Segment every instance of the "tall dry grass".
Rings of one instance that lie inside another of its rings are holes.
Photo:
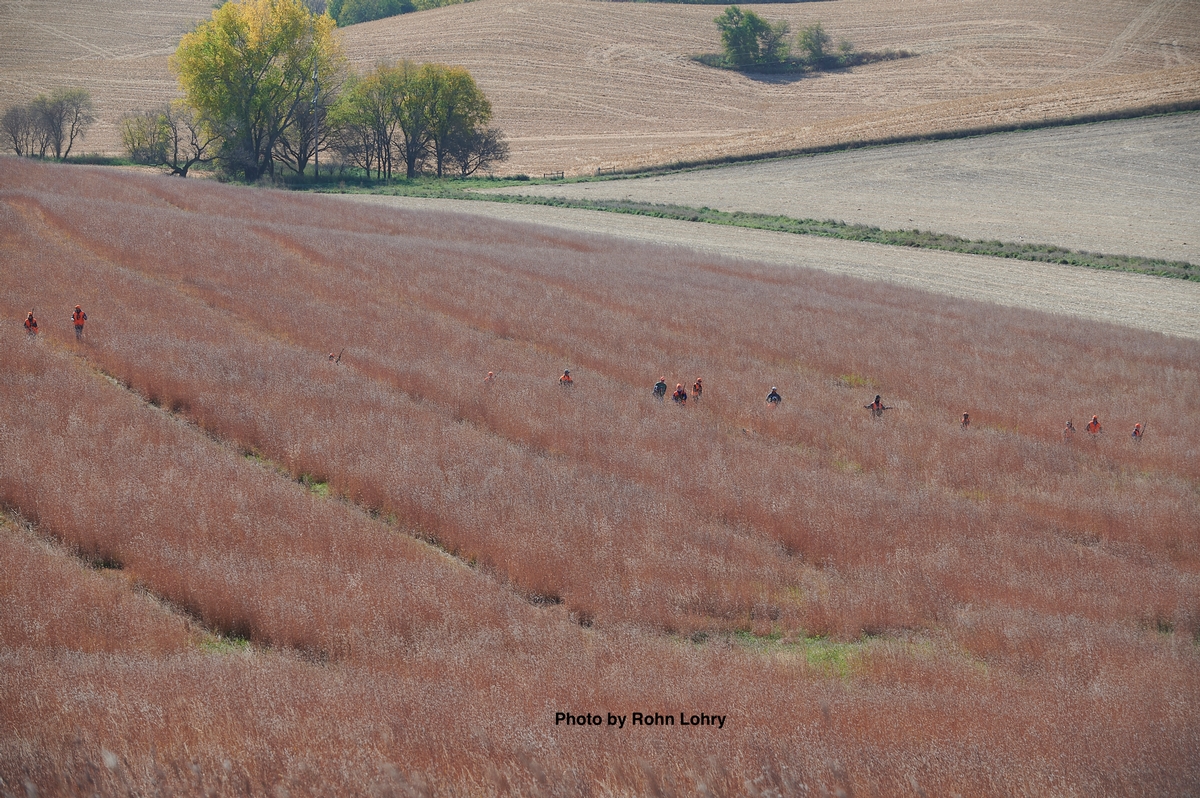
[[[1188,342],[960,303],[940,305],[884,286],[697,260],[685,252],[632,250],[595,239],[566,239],[459,218],[444,222],[262,192],[242,196],[133,181],[118,190],[145,194],[84,215],[70,211],[98,177],[85,177],[71,197],[24,191],[21,201],[54,233],[86,244],[76,271],[59,276],[61,303],[81,280],[106,304],[88,357],[146,396],[182,410],[213,433],[315,478],[514,582],[526,594],[564,600],[581,614],[684,630],[749,625],[758,606],[789,628],[820,628],[853,637],[863,630],[936,621],[921,581],[956,599],[1007,592],[1007,582],[965,587],[957,567],[897,585],[902,601],[860,607],[861,621],[823,628],[819,600],[785,601],[808,566],[877,571],[898,554],[917,558],[967,540],[990,539],[996,576],[1014,556],[1005,542],[1069,558],[1077,539],[1145,547],[1158,559],[1195,566],[1198,546],[1175,532],[1200,526],[1189,483],[1197,473],[1197,441],[1177,420],[1196,405],[1196,348]],[[710,388],[703,403],[682,414],[652,402],[647,386],[664,370],[678,382],[703,374]],[[1082,418],[1099,412],[1111,430],[1103,444],[1062,446],[1058,434],[1066,417]],[[1191,629],[1195,594],[1183,580],[1159,610]],[[877,391],[900,406],[880,423],[860,408]],[[1162,583],[1154,568],[1124,556],[1125,578]],[[1030,599],[1056,607],[1064,587],[1056,574]],[[1124,445],[1134,419],[1153,428],[1153,446]],[[772,414],[761,403],[770,384],[779,384],[787,401]],[[566,366],[576,367],[576,389],[559,391],[553,379]],[[953,422],[965,408],[977,421],[967,436]],[[346,346],[341,368],[331,368],[323,354]],[[491,391],[480,384],[487,370],[501,373]],[[43,287],[55,277],[38,268]]]
[[[2,347],[3,499],[44,532],[109,565],[205,624],[272,648],[247,658],[66,656],[5,648],[3,727],[22,730],[0,754],[0,777],[73,789],[84,773],[120,790],[117,770],[92,768],[112,738],[131,784],[236,791],[366,789],[418,774],[444,793],[549,793],[748,792],[746,781],[774,789],[951,793],[1187,791],[1197,771],[1197,440],[1181,419],[1197,410],[1198,348],[1191,342],[835,279],[470,219],[350,207],[331,200],[0,161],[0,314],[11,320]],[[554,711],[669,711],[725,707],[736,722],[711,737],[675,729],[616,735],[553,726]],[[655,403],[648,388],[661,373],[680,383],[704,376],[704,401],[684,409]],[[850,643],[847,670],[825,669],[802,633],[827,633]],[[358,505],[318,498],[239,454],[248,449]],[[1096,412],[1107,422],[1104,440],[1061,443],[1061,422]],[[82,346],[53,312],[82,301],[91,320]],[[42,315],[46,341],[27,342],[14,321],[31,306]],[[112,700],[68,701],[61,687],[108,684]],[[97,368],[180,416],[173,419],[96,376]],[[783,637],[746,647],[718,634],[736,629]],[[455,565],[405,535],[428,538],[478,567]],[[861,406],[877,392],[897,408],[876,420]],[[658,636],[703,630],[717,637],[699,646]],[[1140,447],[1125,437],[1134,419],[1150,425]],[[762,401],[773,383],[786,399],[772,411]],[[565,366],[577,376],[569,392],[554,383]],[[957,428],[963,409],[976,421],[969,433]]]

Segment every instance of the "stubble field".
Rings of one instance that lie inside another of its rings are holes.
[[[819,20],[836,40],[849,39],[859,51],[908,50],[919,56],[806,78],[749,76],[699,66],[689,56],[719,50],[714,7],[555,0],[481,0],[473,3],[350,28],[344,36],[349,56],[361,67],[400,57],[463,63],[495,104],[497,122],[513,139],[512,171],[590,173],[598,167],[635,168],[673,162],[818,146],[1112,111],[1121,108],[1200,99],[1200,21],[1186,2],[967,3],[943,0],[916,5],[884,0],[755,6],[766,19],[790,21],[794,31]]]
[[[920,229],[975,239],[1052,244],[1070,249],[1200,263],[1200,114],[1192,113],[977,137],[969,139],[897,145],[632,179],[507,189],[502,192],[576,199],[623,200],[785,216],[798,219],[830,219],[894,230]]]
[[[0,495],[12,514],[2,533],[11,563],[0,583],[0,775],[6,787],[49,794],[203,790],[214,794],[427,791],[445,794],[939,793],[1183,793],[1197,789],[1200,597],[1200,441],[1186,421],[1200,410],[1200,352],[1196,341],[914,292],[903,288],[526,225],[357,205],[337,200],[0,159],[3,450]],[[723,727],[567,727],[554,719],[558,712],[721,714]],[[708,386],[700,403],[658,404],[648,386],[659,376]],[[1097,412],[1107,425],[1102,439],[1062,441],[1059,429]],[[77,344],[65,316],[76,301],[90,312],[84,342]],[[18,321],[31,306],[42,317],[42,340],[26,341]],[[861,406],[877,392],[896,408],[875,419]],[[762,400],[772,384],[786,397],[773,411]],[[1127,438],[1134,420],[1149,425],[1140,445]],[[576,375],[571,390],[554,384],[565,366]]]
[[[914,5],[888,0],[755,6],[768,19],[787,19],[795,30],[819,20],[836,39],[849,38],[859,50],[910,50],[918,57],[799,79],[751,77],[703,67],[689,60],[692,54],[719,49],[713,7],[599,2],[588,0],[478,0],[469,3],[351,27],[342,32],[347,57],[359,69],[402,58],[466,65],[492,101],[497,123],[512,139],[513,158],[503,171],[589,173],[602,166],[628,168],[977,127],[1110,112],[1126,108],[1200,100],[1200,23],[1190,2],[1112,0],[1047,4],[1024,0],[1004,4],[945,0]],[[86,151],[120,152],[116,119],[125,111],[157,105],[176,93],[166,62],[180,35],[211,12],[209,2],[162,4],[92,0],[81,3],[0,1],[0,107],[19,102],[60,85],[81,85],[93,92],[102,117],[83,145]]]

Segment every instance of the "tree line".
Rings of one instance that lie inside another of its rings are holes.
[[[95,120],[94,106],[89,93],[81,88],[59,88],[48,94],[39,95],[28,104],[11,107],[0,118],[0,127],[7,149],[13,150],[17,156],[45,157],[51,156],[61,161],[68,157],[75,143]]]
[[[349,68],[334,33],[335,22],[328,13],[316,14],[303,0],[235,0],[216,8],[211,18],[183,37],[171,62],[180,82],[197,134],[185,123],[178,131],[188,138],[182,150],[191,157],[200,157],[199,147],[208,146],[221,167],[251,180],[276,173],[277,166],[301,175],[326,152],[340,167],[353,166],[389,179],[400,163],[409,179],[429,169],[440,177],[451,171],[464,177],[508,157],[503,134],[488,125],[493,113],[489,102],[465,68],[403,61],[394,65],[381,64],[363,75]],[[164,122],[158,126],[171,150],[179,138],[168,121],[169,109],[157,114]]]
[[[465,68],[440,64],[380,64],[363,75],[350,68],[335,35],[335,21],[326,13],[315,13],[308,0],[231,0],[215,8],[211,18],[183,36],[170,62],[184,97],[163,107],[124,114],[118,124],[123,146],[133,162],[165,167],[183,177],[196,165],[213,162],[225,173],[253,181],[288,171],[300,175],[325,163],[341,168],[356,167],[385,180],[401,170],[410,179],[422,173],[470,175],[508,158],[508,146],[502,133],[490,125],[492,106]],[[94,118],[86,91],[73,89],[35,100],[30,109],[11,109],[4,117],[5,132],[18,155],[54,153],[65,158],[74,140]],[[42,112],[42,106],[75,108],[74,114]],[[48,122],[28,123],[28,119],[67,119],[52,130]],[[61,94],[76,104],[50,100]]]

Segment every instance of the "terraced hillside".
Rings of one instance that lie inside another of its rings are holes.
[[[1124,107],[1200,100],[1200,24],[1192,3],[1181,0],[1146,3],[1129,0],[988,3],[938,0],[917,5],[887,0],[756,6],[768,18],[789,20],[795,29],[819,20],[836,39],[849,38],[859,50],[903,49],[919,53],[917,57],[801,79],[752,77],[701,67],[688,56],[718,48],[713,7],[583,0],[479,0],[469,3],[350,27],[342,32],[348,56],[360,68],[401,57],[467,65],[494,103],[497,123],[512,138],[513,158],[505,171],[587,173],[601,166],[629,167],[978,126],[1111,111]],[[120,145],[113,124],[122,111],[157,104],[175,91],[165,60],[181,33],[210,12],[209,2],[154,3],[107,0],[0,0],[0,106],[22,101],[58,85],[79,84],[93,90],[102,118],[85,143],[85,150],[116,152]]]

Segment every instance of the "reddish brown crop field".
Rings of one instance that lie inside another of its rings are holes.
[[[1200,343],[1187,339],[939,297],[890,286],[480,218],[404,211],[273,192],[0,159],[0,499],[13,514],[0,537],[8,563],[0,584],[0,773],[5,789],[57,794],[162,790],[368,794],[406,787],[438,794],[900,793],[1177,793],[1196,790],[1200,744],[1200,439],[1188,422],[1200,409]],[[556,726],[558,712],[724,714],[723,728]],[[678,408],[649,394],[658,376],[687,384],[703,376],[704,399]],[[1062,441],[1060,427],[1097,413],[1107,428],[1101,439]],[[76,343],[66,315],[78,301],[90,314],[83,342]],[[40,340],[27,340],[18,322],[31,307],[43,322]],[[894,407],[877,420],[862,406],[878,392]],[[772,410],[762,400],[773,384],[785,400]],[[1140,445],[1127,438],[1135,420],[1148,426]],[[573,389],[555,384],[564,367],[576,377]]]

